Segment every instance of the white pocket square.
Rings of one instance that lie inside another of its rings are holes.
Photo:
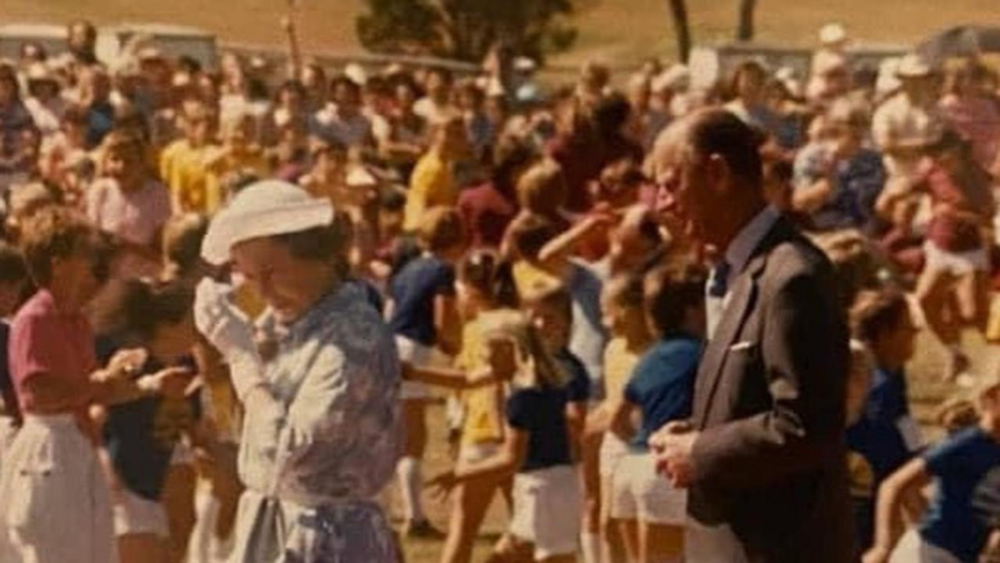
[[[744,341],[736,343],[730,346],[729,350],[733,352],[751,350],[755,345],[755,343],[750,341]]]

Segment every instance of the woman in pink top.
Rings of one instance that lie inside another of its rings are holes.
[[[146,160],[147,148],[143,140],[134,134],[116,131],[110,134],[105,142],[104,176],[93,183],[87,193],[86,206],[88,216],[92,224],[102,231],[112,235],[120,253],[112,266],[115,277],[126,279],[157,276],[161,266],[159,244],[162,228],[171,215],[170,195],[164,185],[151,177],[149,164]]]
[[[114,357],[105,370],[98,369],[92,332],[81,310],[99,290],[99,255],[95,233],[80,216],[65,208],[54,207],[38,212],[24,227],[20,240],[28,270],[40,290],[18,311],[11,325],[8,362],[25,423],[6,453],[0,479],[0,517],[18,560],[43,562],[116,563],[118,559],[115,548],[108,486],[94,447],[96,433],[86,415],[91,404],[123,402],[158,393],[178,375],[165,371],[132,381],[128,374],[145,359],[143,351],[125,350]]]
[[[981,65],[973,61],[969,61],[957,68],[951,76],[948,92],[941,100],[940,107],[950,125],[971,143],[974,158],[983,169],[992,172],[996,171],[998,151],[1000,147],[1000,111],[992,100],[980,94],[980,84],[986,71]]]

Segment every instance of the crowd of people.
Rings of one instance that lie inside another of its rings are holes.
[[[327,69],[294,55],[289,69],[224,54],[217,70],[166,55],[145,38],[134,38],[116,61],[97,60],[95,26],[82,20],[70,24],[65,54],[27,42],[17,60],[0,62],[0,388],[0,561],[22,563],[400,562],[411,539],[443,539],[440,563],[467,563],[494,497],[505,503],[510,524],[492,551],[490,562],[605,563],[844,561],[911,563],[1000,561],[1000,378],[970,361],[970,349],[1000,341],[1000,317],[990,315],[997,282],[996,178],[1000,176],[1000,78],[978,59],[930,63],[914,53],[875,69],[854,67],[843,27],[825,27],[808,77],[750,58],[712,88],[695,88],[689,69],[652,60],[623,81],[602,64],[589,62],[572,85],[545,85],[530,59],[486,65],[481,75],[457,77],[442,68]],[[927,441],[910,411],[907,372],[922,328],[934,338],[923,363],[949,392],[937,418],[945,437]],[[430,406],[442,402],[453,470],[424,476]],[[444,493],[451,504],[447,523],[432,523],[423,507],[428,492]],[[396,488],[403,523],[393,529],[382,492]]]

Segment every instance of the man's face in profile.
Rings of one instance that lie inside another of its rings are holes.
[[[707,242],[705,236],[710,233],[713,213],[718,211],[710,198],[712,191],[705,184],[704,175],[700,173],[699,158],[690,151],[684,130],[676,130],[665,133],[653,155],[652,169],[653,179],[656,185],[656,210],[662,220],[675,235],[680,234]]]

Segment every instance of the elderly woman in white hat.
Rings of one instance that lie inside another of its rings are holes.
[[[347,227],[328,201],[312,198],[302,188],[278,181],[263,181],[245,188],[212,222],[202,247],[203,258],[216,266],[230,262],[257,290],[270,307],[256,323],[256,330],[232,303],[230,285],[206,278],[198,287],[195,311],[196,325],[229,362],[234,387],[246,411],[239,461],[239,474],[247,489],[240,501],[231,563],[353,562],[396,563],[398,546],[382,511],[373,499],[393,475],[399,452],[399,362],[393,336],[358,284],[346,278]]]

